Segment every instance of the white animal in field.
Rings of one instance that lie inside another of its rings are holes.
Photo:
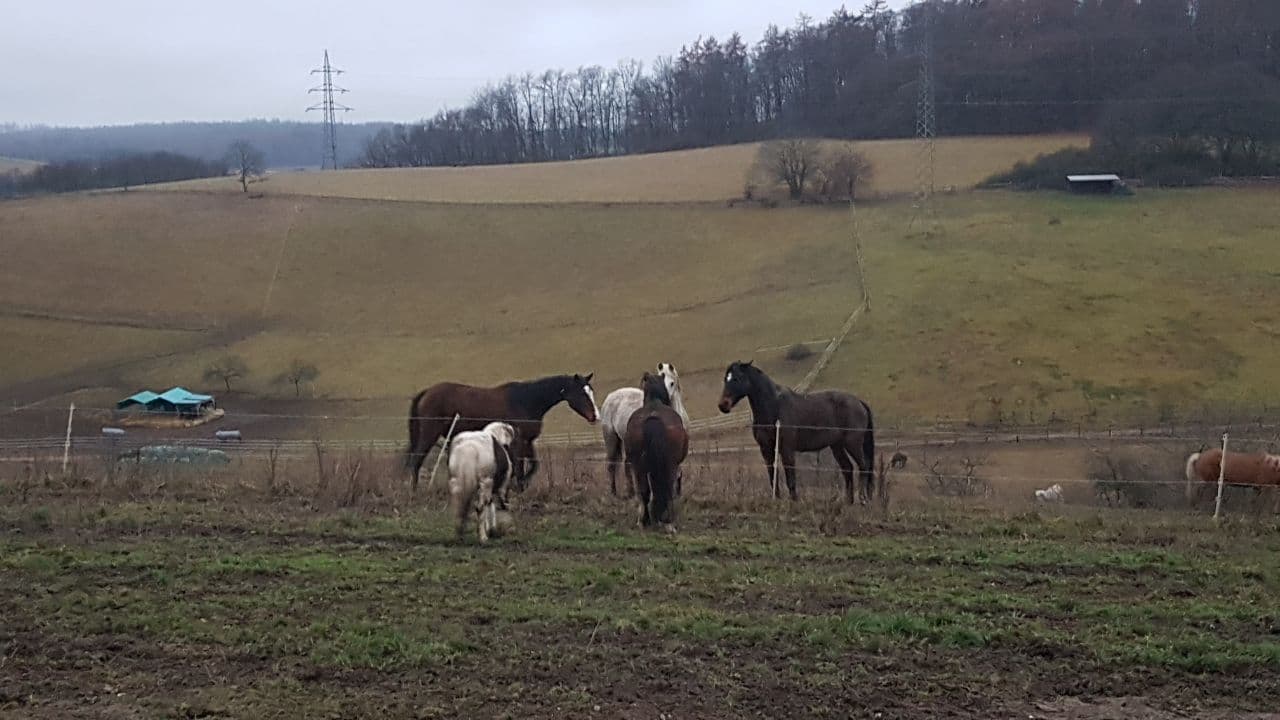
[[[510,446],[515,438],[515,429],[507,423],[493,422],[478,431],[470,431],[455,434],[449,447],[450,496],[456,520],[456,532],[459,539],[463,536],[468,515],[475,514],[480,542],[485,544],[491,535],[500,534],[507,529],[499,516],[506,516],[506,525],[510,526],[510,514],[499,510],[495,503],[494,489],[503,485],[511,469]]]
[[[1063,490],[1060,484],[1054,483],[1050,488],[1035,491],[1035,498],[1037,502],[1061,502],[1063,498]]]
[[[617,495],[616,477],[619,465],[623,465],[623,440],[631,415],[643,405],[644,398],[643,391],[637,387],[624,387],[609,393],[600,409],[599,413],[606,450],[611,493]],[[678,373],[672,364],[660,361],[657,366],[657,373],[663,377],[672,407],[680,416],[687,429],[689,425],[689,417],[684,405]],[[628,495],[634,488],[631,479],[631,467],[625,466],[628,482]]]

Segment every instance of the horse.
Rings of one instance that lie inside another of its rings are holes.
[[[1276,501],[1280,505],[1280,455],[1261,453],[1226,452],[1224,484],[1251,487],[1255,490],[1255,499],[1261,495],[1263,490],[1269,487],[1277,494]],[[1193,505],[1196,501],[1200,490],[1211,484],[1216,485],[1223,462],[1223,450],[1216,448],[1205,451],[1193,453],[1187,459],[1185,468],[1186,486],[1186,498]]]
[[[449,489],[456,520],[456,532],[458,540],[462,539],[468,514],[473,511],[476,516],[480,543],[484,544],[498,524],[495,498],[511,468],[509,449],[516,438],[516,431],[509,423],[493,422],[478,431],[467,431],[455,434],[449,448]]]
[[[553,375],[533,381],[516,382],[485,388],[449,382],[438,383],[419,392],[412,400],[408,421],[409,444],[404,463],[416,492],[421,467],[427,455],[441,437],[448,432],[457,417],[454,433],[480,430],[490,421],[502,421],[512,425],[517,433],[512,448],[515,487],[522,492],[538,467],[533,443],[541,433],[544,415],[562,401],[589,423],[597,423],[598,413],[590,383],[593,375]]]
[[[790,498],[798,499],[795,482],[795,456],[797,452],[817,452],[829,447],[844,475],[846,500],[851,504],[854,500],[853,466],[857,466],[861,482],[861,499],[864,504],[870,501],[873,493],[875,448],[872,411],[866,403],[852,394],[836,391],[801,393],[779,386],[750,361],[732,363],[727,367],[718,409],[727,415],[743,397],[748,399],[752,412],[752,433],[766,464],[775,498],[780,496],[780,487],[773,485],[775,446],[782,462]],[[780,434],[774,425],[781,422]]]
[[[626,458],[634,478],[641,509],[639,523],[642,528],[656,523],[663,523],[669,530],[673,530],[674,524],[672,504],[676,493],[681,464],[688,453],[688,434],[681,416],[672,408],[663,377],[645,372],[641,382],[641,388],[644,394],[644,405],[629,418],[625,435]]]
[[[606,451],[611,494],[617,496],[617,472],[623,456],[623,439],[630,416],[644,404],[644,392],[638,387],[618,388],[607,395],[600,409],[600,418]],[[690,421],[684,405],[678,374],[673,365],[664,362],[656,364],[658,373],[664,380],[671,406],[680,416],[686,428]],[[625,465],[629,492],[633,490],[634,484],[630,466]]]

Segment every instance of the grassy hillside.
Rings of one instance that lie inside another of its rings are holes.
[[[426,168],[329,172],[275,173],[255,188],[266,193],[378,199],[466,203],[624,202],[671,202],[722,201],[742,196],[745,180],[758,154],[758,143],[704,149],[569,162],[452,168]],[[1022,161],[1072,145],[1086,145],[1087,138],[1078,134],[1015,137],[943,138],[937,142],[937,187],[967,188]],[[898,195],[914,192],[918,149],[912,139],[856,142],[875,166],[875,176],[868,190],[872,195]],[[164,186],[171,189],[211,189],[238,193],[239,185],[227,179],[191,181]]]
[[[834,208],[731,208],[707,205],[599,206],[440,205],[306,198],[248,199],[233,195],[131,193],[18,201],[0,205],[0,284],[0,329],[18,350],[0,363],[0,403],[27,402],[75,388],[104,386],[112,392],[179,383],[202,388],[201,369],[228,351],[245,356],[253,372],[239,384],[238,407],[300,414],[352,414],[380,419],[325,424],[322,431],[364,437],[399,437],[408,396],[441,378],[486,383],[558,372],[595,371],[601,390],[632,382],[652,363],[669,359],[684,371],[693,416],[711,415],[723,365],[756,350],[833,335],[858,296],[847,210]],[[874,304],[817,384],[856,390],[874,403],[885,421],[986,420],[999,413],[1022,422],[1093,414],[1097,422],[1195,412],[1205,404],[1278,402],[1280,315],[1272,295],[1280,276],[1274,194],[1263,189],[1146,192],[1128,200],[979,192],[940,198],[940,233],[909,232],[909,203],[865,204],[859,211]],[[272,381],[295,356],[315,363],[322,369],[313,400],[293,403],[290,389]],[[809,367],[767,350],[757,360],[786,381],[796,381]],[[553,425],[583,427],[558,410]]]

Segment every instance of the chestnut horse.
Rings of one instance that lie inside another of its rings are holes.
[[[668,529],[673,529],[674,518],[672,506],[677,492],[681,465],[688,452],[688,435],[680,414],[673,408],[663,377],[645,372],[640,386],[644,393],[644,404],[629,417],[625,435],[626,459],[631,469],[641,507],[639,524],[645,528],[656,522],[665,524]]]
[[[1239,453],[1230,451],[1226,453],[1224,484],[1236,486],[1248,486],[1254,489],[1256,498],[1266,488],[1275,488],[1280,503],[1280,455],[1261,453]],[[1219,477],[1223,453],[1221,449],[1216,448],[1191,454],[1187,459],[1185,472],[1186,480],[1186,497],[1189,502],[1195,503],[1200,490],[1211,484],[1215,487]]]
[[[852,394],[835,391],[803,393],[780,387],[749,361],[731,363],[726,370],[719,410],[726,414],[745,396],[748,400],[753,413],[752,433],[763,456],[771,481],[774,473],[775,441],[791,499],[797,499],[795,480],[795,456],[797,452],[814,452],[830,448],[844,476],[846,500],[852,504],[854,496],[853,466],[857,466],[862,481],[861,496],[865,504],[873,495],[875,450],[872,412],[868,405]],[[781,425],[780,439],[775,426],[779,421]],[[780,494],[780,488],[774,487],[775,498]]]
[[[526,382],[512,382],[494,387],[484,388],[448,382],[439,383],[420,392],[413,398],[408,419],[409,443],[405,461],[416,492],[420,469],[428,453],[449,430],[458,415],[454,433],[481,430],[490,422],[499,421],[512,425],[517,433],[511,448],[516,490],[523,491],[538,466],[533,444],[541,432],[544,415],[562,401],[591,424],[597,422],[598,412],[590,382],[593,374],[581,374],[553,376]]]

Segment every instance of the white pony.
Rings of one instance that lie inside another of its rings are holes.
[[[1038,502],[1061,502],[1063,498],[1063,490],[1060,484],[1056,483],[1046,489],[1035,491],[1035,500]]]
[[[468,514],[476,514],[480,542],[485,544],[494,530],[501,530],[494,494],[496,488],[501,488],[510,472],[511,466],[509,449],[515,438],[514,428],[507,423],[493,422],[478,431],[468,431],[455,434],[449,446],[450,493],[456,520],[457,538],[462,539]]]
[[[606,451],[611,493],[617,495],[616,479],[618,466],[622,464],[623,440],[631,415],[643,405],[644,397],[643,391],[637,387],[626,387],[612,391],[605,399],[599,414]],[[680,416],[687,429],[689,424],[689,417],[684,405],[678,373],[672,364],[663,362],[657,364],[657,371],[663,378],[674,409]],[[628,479],[628,496],[634,489],[630,465],[624,468]]]

